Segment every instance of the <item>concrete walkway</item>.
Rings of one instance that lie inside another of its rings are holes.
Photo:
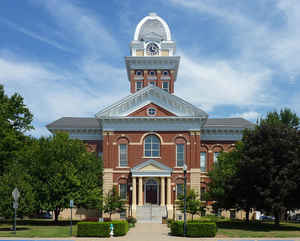
[[[286,240],[300,241],[300,238],[188,238],[169,236],[169,230],[166,225],[159,224],[155,223],[147,223],[141,224],[137,223],[135,228],[131,229],[126,236],[119,237],[105,238],[79,238],[75,237],[71,238],[4,238],[0,238],[0,240],[56,240],[60,240],[89,241],[93,241],[97,240],[98,241],[102,240],[119,241],[161,241],[173,241],[171,240],[177,241],[181,240],[188,241],[195,241],[199,240],[204,241],[204,240],[215,241],[240,241],[238,240],[247,241],[255,241],[259,240],[270,241],[280,240],[281,241]]]

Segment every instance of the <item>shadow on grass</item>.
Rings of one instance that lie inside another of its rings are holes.
[[[13,231],[13,229],[9,227],[5,227],[7,228],[0,228],[0,232],[3,232],[1,231],[5,232],[9,231]],[[30,230],[30,228],[26,228],[22,227],[21,228],[17,228],[16,231],[21,231]]]
[[[227,229],[236,229],[252,231],[263,231],[267,232],[274,231],[300,231],[300,226],[294,226],[293,224],[285,223],[278,226],[276,226],[272,223],[257,222],[252,222],[248,223],[243,221],[223,221],[221,222],[217,222],[217,226],[218,228]]]

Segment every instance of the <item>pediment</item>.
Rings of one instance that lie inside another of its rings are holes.
[[[153,103],[152,103],[145,105],[146,106],[140,108],[133,112],[128,115],[129,116],[133,116],[138,117],[136,116],[145,117],[149,116],[148,109],[152,108],[155,109],[156,113],[155,116],[163,117],[164,116],[176,116],[176,115],[161,107]]]
[[[133,176],[170,176],[173,169],[155,160],[150,159],[152,160],[148,160],[136,166],[131,169],[132,175]]]
[[[165,91],[158,87],[150,85],[137,92],[128,96],[112,105],[98,112],[96,115],[97,118],[124,117],[129,115],[139,109],[147,105],[152,103],[179,117],[200,117],[207,118],[207,113],[180,98]]]

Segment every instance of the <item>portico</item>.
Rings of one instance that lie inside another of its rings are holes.
[[[136,166],[131,169],[132,177],[132,206],[135,210],[136,205],[141,206],[147,204],[151,204],[171,207],[171,177],[172,169],[154,160],[149,160]]]

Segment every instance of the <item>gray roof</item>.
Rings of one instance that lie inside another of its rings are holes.
[[[204,124],[204,128],[224,128],[228,127],[233,128],[252,128],[256,125],[255,124],[243,118],[213,118],[211,119],[207,119],[207,121],[205,125]]]
[[[100,128],[98,122],[96,118],[90,117],[63,117],[51,123],[46,126],[49,129],[62,129],[83,128],[89,128],[96,129]],[[256,125],[251,122],[245,119],[241,118],[214,118],[212,119],[207,119],[207,121],[204,127],[205,129],[208,128],[252,128]]]
[[[82,128],[92,128],[92,129],[96,128],[100,128],[99,125],[98,120],[97,122],[96,118],[90,117],[92,118],[86,117],[63,117],[51,123],[46,126],[49,129],[63,129]]]

